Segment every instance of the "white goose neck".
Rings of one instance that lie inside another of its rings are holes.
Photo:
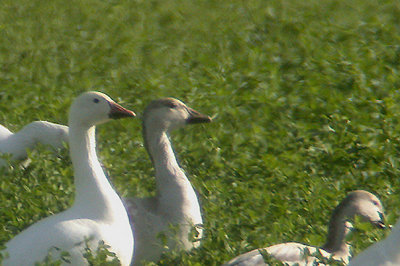
[[[118,196],[113,189],[105,176],[97,157],[95,139],[95,127],[86,128],[79,125],[70,124],[70,154],[74,169],[74,178],[76,189],[74,208],[82,208],[82,210],[90,210],[90,214],[86,213],[83,215],[90,215],[89,218],[96,219],[103,219],[110,216],[113,212],[112,209],[116,207],[116,204],[121,204]]]

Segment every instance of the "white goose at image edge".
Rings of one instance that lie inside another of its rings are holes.
[[[349,266],[396,266],[400,265],[400,220],[398,220],[396,224],[392,229],[389,235],[383,240],[375,243],[362,252],[356,256],[350,261]]]
[[[88,263],[82,255],[85,246],[83,242],[85,238],[89,239],[88,246],[95,251],[100,240],[110,246],[109,250],[115,253],[123,266],[130,264],[133,252],[133,237],[127,213],[120,198],[109,183],[101,167],[96,154],[95,131],[95,125],[100,124],[114,118],[135,117],[134,113],[118,105],[106,95],[98,92],[85,92],[75,99],[71,106],[69,114],[69,138],[70,154],[74,171],[74,179],[76,191],[74,203],[72,207],[60,213],[45,218],[26,228],[7,243],[4,252],[9,255],[3,262],[3,266],[12,265],[26,266],[43,261],[50,249],[56,247],[61,251],[69,252],[70,265],[87,265]],[[58,259],[57,254],[52,253],[52,257]]]

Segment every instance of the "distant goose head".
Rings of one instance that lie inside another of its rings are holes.
[[[111,119],[116,119],[126,117],[134,117],[135,113],[131,111],[124,108],[116,103],[109,97],[103,93],[91,91],[82,94],[74,100],[71,106],[69,118],[69,123],[72,124],[76,123],[84,127],[89,127],[103,123]]]
[[[361,217],[365,221],[370,223],[381,229],[387,228],[384,222],[384,214],[382,205],[379,199],[371,193],[363,190],[356,190],[349,193],[334,210],[330,220],[327,241],[322,248],[331,253],[336,253],[344,259],[348,259],[349,254],[350,256],[349,246],[345,241],[346,235],[351,231],[352,227],[351,223],[349,223],[347,219],[353,219],[356,215]]]
[[[348,194],[348,195],[343,201],[340,205],[344,204],[343,207],[348,216],[351,217],[355,215],[359,215],[366,221],[371,223],[379,228],[386,228],[384,221],[384,210],[382,204],[378,198],[374,195],[366,191],[361,190],[357,190]]]
[[[176,99],[172,98],[164,98],[162,99],[154,100],[148,105],[144,112],[143,119],[144,123],[149,123],[152,125],[156,125],[166,131],[172,130],[179,127],[186,125],[186,124],[203,123],[211,122],[211,117],[202,114],[187,106],[182,102]]]

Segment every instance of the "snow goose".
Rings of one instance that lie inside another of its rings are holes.
[[[194,242],[188,235],[194,227],[198,233],[198,241],[201,237],[202,231],[197,225],[202,225],[202,217],[197,196],[190,182],[177,162],[168,134],[172,129],[189,124],[210,122],[211,118],[190,108],[180,101],[173,98],[163,98],[150,103],[144,111],[143,120],[143,136],[146,149],[155,168],[156,188],[156,196],[148,198],[124,198],[134,233],[135,245],[135,258],[134,265],[140,265],[142,261],[158,261],[164,249],[164,245],[160,238],[160,233],[166,233],[168,249],[181,249],[188,250],[199,245],[199,241]],[[171,229],[170,225],[175,226]]]
[[[299,243],[291,242],[278,244],[262,249],[257,249],[241,255],[233,259],[224,265],[229,266],[244,266],[265,265],[263,257],[260,252],[268,254],[278,260],[291,265],[299,264],[300,265],[314,265],[316,258],[312,256],[308,257],[304,255],[307,248],[308,252],[305,253],[313,254],[319,250],[323,257],[330,258],[331,256],[336,260],[341,260],[347,264],[350,256],[350,247],[345,241],[346,236],[350,231],[351,225],[346,219],[352,219],[355,215],[359,215],[365,220],[380,228],[385,228],[383,209],[381,202],[376,196],[366,191],[361,190],[357,190],[348,194],[346,198],[335,208],[329,223],[329,229],[326,243],[320,248]]]
[[[0,125],[0,153],[5,154],[11,154],[11,160],[25,160],[27,157],[27,149],[32,149],[38,142],[52,147],[55,149],[63,148],[63,143],[68,141],[68,127],[63,125],[56,124],[45,121],[36,121],[27,125],[17,132],[13,133],[4,126]],[[0,167],[8,165],[6,161],[0,158]]]
[[[52,258],[58,258],[57,250],[68,252],[71,265],[88,265],[87,261],[82,256],[85,246],[84,240],[89,239],[88,246],[94,251],[101,240],[106,244],[110,246],[109,250],[116,254],[122,265],[129,265],[133,251],[133,237],[127,213],[121,200],[105,176],[97,157],[95,141],[95,125],[105,122],[110,119],[136,116],[133,112],[123,108],[106,95],[98,92],[87,92],[77,97],[71,106],[69,114],[69,136],[70,154],[74,170],[74,180],[76,188],[75,201],[71,208],[63,212],[46,218],[32,225],[17,235],[7,243],[5,252],[10,256],[3,261],[3,265],[32,265],[37,261],[42,261],[52,248]]]
[[[383,240],[372,245],[352,259],[349,264],[351,266],[396,266],[400,265],[400,220],[398,220],[396,224],[391,231],[390,235]]]

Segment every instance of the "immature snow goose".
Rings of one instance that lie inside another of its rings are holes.
[[[13,133],[2,125],[0,125],[0,154],[11,154],[11,160],[23,160],[27,158],[27,149],[32,149],[38,142],[52,147],[55,149],[63,148],[63,143],[68,141],[68,127],[63,125],[56,124],[45,121],[36,121],[27,125],[17,132]],[[0,158],[0,167],[7,165],[6,161]]]
[[[304,250],[308,248],[309,254],[314,254],[318,249],[324,257],[329,258],[332,256],[335,260],[341,260],[347,264],[351,255],[349,246],[345,241],[346,236],[350,231],[351,224],[347,220],[352,218],[356,215],[362,216],[365,220],[380,228],[385,228],[383,209],[381,202],[376,196],[366,191],[361,190],[357,190],[348,194],[346,198],[337,206],[333,212],[329,225],[329,229],[326,243],[320,248],[299,243],[293,242],[278,244],[262,249],[257,249],[241,255],[233,259],[224,265],[229,266],[246,266],[265,265],[263,257],[259,251],[264,252],[281,261],[290,265],[294,265],[297,263],[300,265],[314,265],[316,258],[312,256],[308,257],[304,256]]]
[[[196,194],[184,172],[179,166],[174,154],[168,134],[172,129],[189,124],[210,122],[211,118],[200,113],[188,107],[179,100],[171,98],[166,98],[152,101],[144,111],[143,120],[143,133],[144,143],[155,169],[155,174],[157,191],[155,197],[145,198],[126,198],[125,200],[134,233],[135,245],[135,258],[134,265],[140,265],[142,261],[157,261],[164,250],[164,245],[159,237],[160,233],[166,233],[169,249],[181,249],[188,250],[199,245],[198,241],[194,242],[190,240],[189,234],[194,227],[203,223],[199,203]],[[199,233],[198,237],[200,240],[202,232],[201,228],[196,228]],[[176,226],[172,231],[170,225]]]
[[[350,261],[349,266],[396,266],[400,265],[400,218],[396,224],[391,231],[390,235],[383,240],[372,245],[362,252],[356,256]]]
[[[98,92],[86,92],[76,98],[71,107],[69,115],[69,136],[70,154],[74,170],[74,179],[76,188],[75,201],[71,208],[63,212],[46,218],[32,225],[20,233],[7,243],[5,253],[9,253],[9,257],[3,261],[3,265],[33,265],[38,261],[42,261],[52,248],[52,258],[59,258],[54,247],[62,251],[66,251],[70,254],[69,258],[71,265],[87,265],[88,263],[82,256],[85,247],[84,238],[89,239],[89,247],[95,251],[99,241],[103,240],[105,244],[110,246],[110,250],[116,254],[122,265],[129,265],[133,251],[133,243],[132,232],[126,210],[121,200],[105,176],[97,157],[95,141],[95,125],[105,122],[111,119],[136,116],[133,112],[123,108],[106,95]]]

